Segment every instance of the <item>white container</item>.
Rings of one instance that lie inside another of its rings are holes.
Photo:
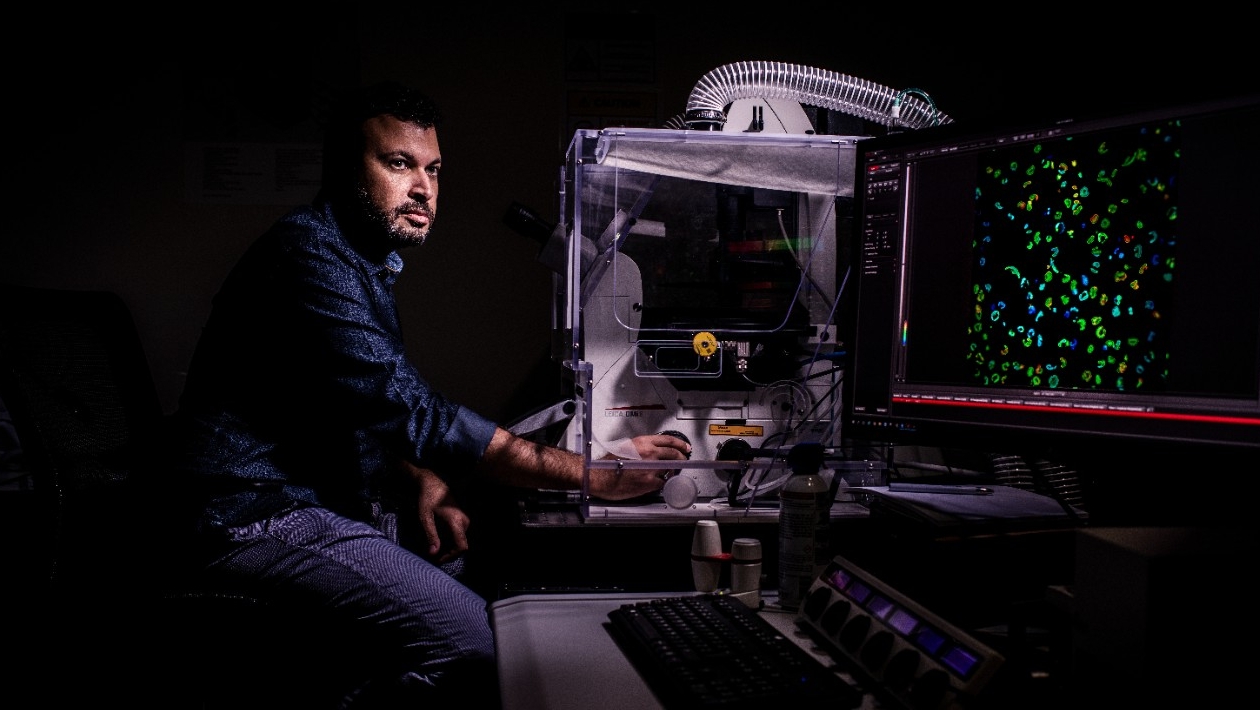
[[[706,519],[697,521],[694,529],[691,553],[693,581],[697,591],[706,593],[715,591],[718,587],[721,574],[722,558],[722,544],[717,520]]]
[[[732,542],[731,555],[731,594],[751,609],[758,609],[761,605],[760,589],[762,572],[762,551],[761,542],[754,538],[737,538]]]

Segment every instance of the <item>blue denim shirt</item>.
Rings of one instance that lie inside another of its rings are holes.
[[[449,479],[477,463],[491,440],[496,424],[433,391],[407,357],[392,287],[404,263],[396,250],[351,243],[328,203],[319,202],[288,213],[248,249],[214,298],[212,312],[196,348],[174,423],[176,467],[193,482],[192,490],[206,490],[202,522],[213,526],[238,525],[256,520],[298,500],[322,505],[354,517],[365,518],[370,500],[380,493],[391,457],[404,457]],[[261,492],[245,484],[271,481]]]

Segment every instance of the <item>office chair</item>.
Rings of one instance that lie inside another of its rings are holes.
[[[310,610],[283,608],[241,590],[207,587],[162,565],[162,529],[151,522],[171,493],[157,476],[164,416],[132,314],[118,294],[0,285],[0,397],[12,416],[30,476],[35,529],[29,531],[37,561],[25,592],[16,602],[25,606],[27,636],[19,638],[17,652],[30,667],[21,675],[29,697],[104,704],[111,698],[125,706],[197,709],[294,706],[317,707],[304,693],[327,693],[340,679],[318,658],[318,648],[304,632],[309,627],[328,629],[305,618]],[[234,650],[253,646],[252,638],[286,646],[274,654],[290,661],[241,670],[234,662]]]

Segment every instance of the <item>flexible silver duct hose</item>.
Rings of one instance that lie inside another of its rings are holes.
[[[913,129],[953,122],[951,118],[938,111],[927,95],[916,89],[897,90],[865,80],[825,70],[785,63],[752,61],[733,63],[716,68],[700,79],[692,90],[681,126],[675,117],[665,124],[667,128],[719,130],[727,118],[723,108],[735,100],[748,98],[785,99],[846,113],[886,126]]]

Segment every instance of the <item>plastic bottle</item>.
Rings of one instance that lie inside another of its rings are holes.
[[[831,494],[826,482],[818,473],[822,467],[824,451],[820,444],[798,444],[789,451],[788,462],[792,470],[790,478],[780,490],[778,584],[779,606],[794,611],[803,600],[813,582],[823,571],[830,560],[830,524]]]

